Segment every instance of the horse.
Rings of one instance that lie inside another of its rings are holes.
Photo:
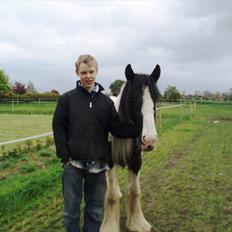
[[[156,103],[160,94],[156,84],[160,76],[160,66],[157,64],[151,75],[141,74],[135,74],[130,64],[128,64],[125,69],[126,83],[122,87],[118,96],[114,101],[115,107],[119,114],[120,120],[126,123],[133,123],[133,120],[140,120],[142,124],[139,138],[120,139],[111,135],[109,136],[111,144],[111,155],[110,170],[106,172],[107,187],[104,204],[104,213],[102,222],[100,232],[120,232],[120,199],[122,196],[117,177],[117,170],[120,166],[123,167],[127,166],[129,182],[127,187],[126,208],[127,219],[126,224],[127,228],[131,231],[142,232],[147,232],[151,231],[151,226],[146,220],[142,211],[140,197],[141,199],[141,192],[139,180],[140,169],[142,164],[142,153],[145,151],[152,151],[157,142],[157,133],[155,124]]]

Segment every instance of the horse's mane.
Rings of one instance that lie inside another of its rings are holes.
[[[127,82],[121,96],[119,108],[119,114],[122,120],[127,123],[132,123],[134,118],[140,114],[141,112],[143,92],[142,87],[139,83],[133,83],[133,87],[131,81],[127,81]],[[135,106],[138,109],[136,110],[135,111]],[[136,82],[136,80],[133,81]]]
[[[148,86],[154,103],[158,100],[159,93],[158,89],[156,85],[152,85],[149,80],[149,75],[143,74],[135,74],[135,78],[133,81],[133,85],[131,81],[127,81],[121,95],[119,107],[119,112],[120,118],[123,122],[128,123],[133,123],[133,120],[142,118],[141,117],[141,112],[143,101],[143,91],[145,86]]]
[[[132,122],[131,113],[131,97],[132,93],[131,88],[132,90],[131,82],[127,81],[127,82],[123,89],[120,100],[119,109],[120,110],[118,110],[121,121],[125,123],[130,123]]]

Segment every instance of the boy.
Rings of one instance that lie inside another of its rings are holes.
[[[109,168],[107,161],[110,155],[110,146],[108,142],[108,133],[110,132],[115,136],[121,138],[138,137],[140,129],[137,122],[133,125],[123,124],[120,120],[115,108],[112,100],[107,96],[102,93],[103,87],[95,81],[98,70],[98,66],[95,58],[90,55],[81,55],[75,63],[77,76],[81,79],[77,83],[76,88],[60,96],[53,118],[53,130],[57,156],[60,158],[63,165],[62,186],[64,201],[64,224],[67,232],[80,232],[80,207],[83,191],[85,204],[84,213],[84,232],[99,232],[103,213],[104,199],[106,188],[106,178],[105,173]]]

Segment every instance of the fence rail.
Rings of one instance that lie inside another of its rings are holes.
[[[57,102],[58,98],[56,97],[53,97],[49,98],[11,98],[13,99],[5,98],[0,98],[0,103],[5,104],[12,104],[12,101],[14,104],[25,103],[29,103],[33,102],[38,103],[44,102],[42,103],[51,102]]]
[[[31,140],[35,139],[49,136],[53,135],[53,132],[50,132],[46,133],[38,135],[27,137],[14,140],[2,142],[0,142],[0,146],[5,145],[13,144],[16,143],[25,141],[30,140]]]
[[[184,104],[177,104],[179,105],[175,105],[163,107],[158,107],[157,110],[163,109],[174,108],[180,107],[180,106]]]

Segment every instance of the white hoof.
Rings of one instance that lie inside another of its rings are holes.
[[[131,219],[128,223],[127,221],[127,226],[130,231],[143,232],[150,232],[152,227],[150,224],[151,223],[148,223],[144,217],[142,218],[131,218]]]
[[[112,222],[102,225],[100,229],[100,232],[120,232],[120,229],[118,223],[114,221],[115,222]]]

